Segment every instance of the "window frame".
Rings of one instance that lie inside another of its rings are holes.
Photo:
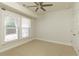
[[[24,37],[23,39],[22,34],[22,17],[28,18],[30,21],[30,23],[31,24],[31,18],[29,18],[25,16],[23,16],[13,12],[5,10],[6,11],[2,10],[1,10],[0,14],[1,12],[1,29],[0,30],[2,31],[1,36],[1,44],[4,44],[14,42],[16,41],[25,39],[25,40],[30,38],[30,33],[31,25],[30,26],[28,34],[29,34],[29,36],[28,37]],[[5,20],[4,15],[6,14],[10,15],[9,14],[16,16],[14,17],[19,17],[17,19],[18,23],[17,21],[18,25],[17,26],[18,34],[17,32],[18,38],[19,39],[15,39],[10,41],[5,42],[4,40],[5,40],[6,31],[4,30],[6,29],[5,26]]]
[[[14,15],[10,15],[12,14],[8,15],[4,15],[4,18],[8,16],[9,17],[13,16],[14,19],[15,19],[14,22],[16,25],[17,23],[17,27],[15,24],[15,27],[7,27],[6,24],[6,19],[4,19],[4,24],[5,30],[4,28],[5,33],[5,37],[4,41],[7,42],[14,40],[17,40],[18,39],[18,23],[16,22],[18,22],[16,17],[14,17]],[[8,41],[5,39],[7,39],[6,36],[10,36],[11,37],[10,35],[14,35],[13,34],[17,36],[16,39],[11,38],[13,39]],[[15,29],[15,33],[11,34],[7,34],[6,31],[7,33],[7,29]]]
[[[17,18],[17,19],[16,22],[17,20],[17,25],[16,29],[17,33],[16,31],[17,37],[18,38],[10,41],[5,41],[6,31],[5,20],[6,20],[4,16],[9,16],[7,15],[14,17],[19,17],[19,15],[18,14],[5,10],[7,11],[3,11],[2,14],[3,25],[2,23],[3,27],[3,37],[2,44],[9,43],[10,42],[17,41],[19,39],[18,30],[18,22],[19,18]]]
[[[28,38],[30,38],[30,32],[31,26],[31,22],[30,18],[22,16],[21,17],[21,33],[22,33],[22,30],[23,28],[26,29],[28,28],[26,27],[22,27],[22,20],[23,18],[27,19],[30,23],[28,29],[28,37],[23,37],[22,34],[21,35],[22,40],[23,39]]]

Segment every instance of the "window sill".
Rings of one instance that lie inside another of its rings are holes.
[[[27,37],[21,39],[17,39],[10,41],[6,41],[8,42],[4,41],[3,40],[2,45],[11,44],[12,44],[16,42],[20,42],[18,41],[30,39],[31,38],[25,38]]]

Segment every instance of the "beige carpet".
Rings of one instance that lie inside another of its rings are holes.
[[[71,46],[61,45],[62,44],[51,43],[43,41],[38,40],[34,40],[30,42],[22,45],[18,47],[12,49],[2,53],[0,53],[0,55],[5,56],[75,56],[76,54],[74,50]]]

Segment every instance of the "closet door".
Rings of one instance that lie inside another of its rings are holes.
[[[79,56],[79,10],[77,9],[74,13],[74,20],[73,25],[73,29],[72,40],[73,38],[72,43],[75,49]],[[79,3],[78,4],[79,6]],[[79,8],[79,7],[78,6],[78,8]]]

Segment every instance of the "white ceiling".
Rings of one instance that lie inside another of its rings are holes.
[[[47,7],[43,7],[47,10],[46,11],[42,11],[40,8],[36,13],[38,15],[44,14],[51,11],[55,11],[65,9],[72,8],[73,6],[73,2],[44,2],[44,4],[53,4],[53,6]],[[25,4],[27,6],[25,7],[30,6],[36,5],[32,2],[17,2],[21,5]],[[29,9],[33,11],[34,13],[36,8],[34,7],[29,7]]]

